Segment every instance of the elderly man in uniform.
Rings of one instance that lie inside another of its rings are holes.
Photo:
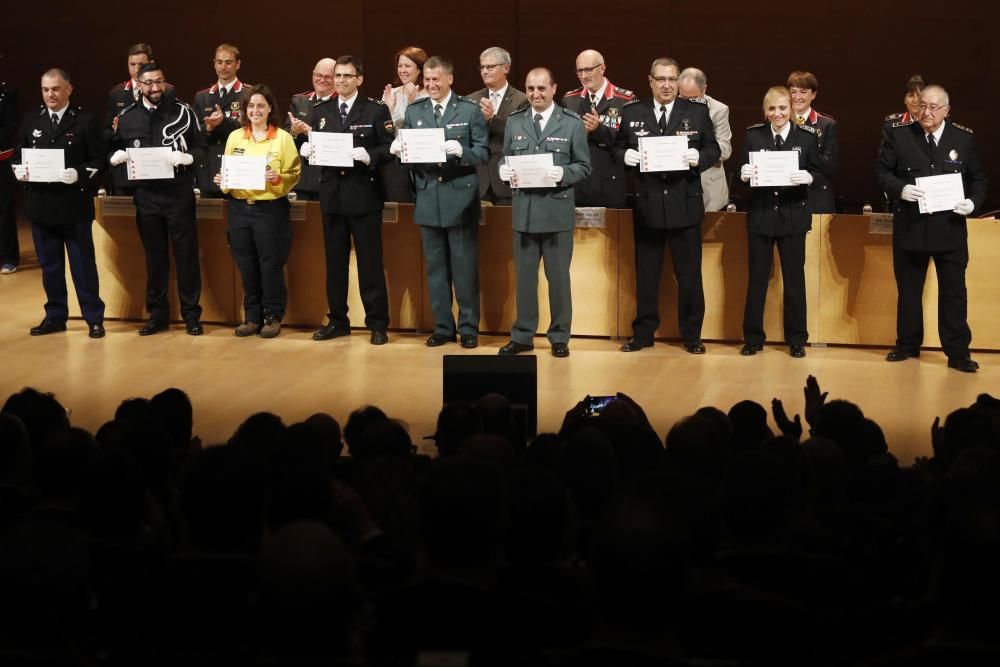
[[[506,164],[500,167],[500,176],[513,186],[513,227],[517,314],[509,342],[499,349],[499,355],[515,355],[534,349],[533,339],[539,324],[538,279],[539,262],[543,262],[548,283],[551,320],[547,333],[553,356],[569,357],[569,341],[571,334],[572,306],[570,272],[575,224],[575,202],[573,186],[591,174],[590,156],[583,122],[577,114],[553,104],[557,86],[549,69],[540,67],[528,72],[525,84],[530,107],[511,114],[505,132],[504,155],[513,157],[540,154],[551,154],[553,166],[546,173],[554,187],[519,187],[516,171]]]
[[[29,331],[32,337],[66,331],[68,312],[64,257],[68,256],[75,289],[91,338],[102,338],[105,334],[103,323],[105,306],[99,295],[99,284],[91,226],[94,216],[93,198],[96,190],[96,174],[103,170],[105,149],[97,116],[69,104],[73,90],[69,76],[62,69],[50,69],[41,77],[41,89],[44,105],[41,110],[27,114],[16,142],[14,174],[17,179],[26,183],[25,215],[30,221],[37,256],[42,269],[42,282],[46,294],[45,315],[40,324]],[[23,149],[62,151],[64,167],[54,181],[32,179],[32,167]]]
[[[573,111],[582,118],[587,135],[592,169],[589,177],[576,184],[576,205],[581,206],[592,206],[614,208],[623,208],[625,199],[625,186],[624,169],[621,163],[613,159],[612,147],[621,124],[621,111],[625,104],[637,98],[632,91],[617,87],[605,77],[606,62],[602,54],[595,50],[585,50],[577,56],[575,66],[581,87],[566,93],[562,103],[564,107]]]
[[[218,81],[210,87],[197,92],[194,97],[192,106],[199,115],[207,146],[204,157],[198,164],[196,170],[198,186],[203,197],[218,198],[223,196],[219,187],[214,182],[214,176],[221,172],[222,157],[229,134],[234,130],[241,127],[241,107],[243,88],[250,86],[236,78],[241,65],[240,49],[232,44],[221,44],[216,48],[213,63]]]
[[[818,80],[812,72],[794,71],[788,77],[786,85],[790,92],[794,123],[798,125],[808,125],[814,129],[818,145],[819,171],[808,190],[810,210],[813,214],[836,213],[835,195],[831,180],[839,165],[838,124],[833,117],[818,112],[811,106],[818,94]]]
[[[498,169],[503,159],[503,140],[507,118],[513,112],[528,105],[526,95],[509,84],[508,77],[511,66],[511,56],[505,49],[498,47],[491,47],[481,52],[479,71],[485,87],[466,96],[478,104],[489,128],[489,146],[490,156],[488,164],[478,168],[480,199],[494,205],[511,205],[512,195],[509,185],[499,178]]]
[[[723,164],[732,154],[732,132],[729,119],[729,106],[707,95],[707,78],[703,71],[689,66],[681,71],[678,80],[678,95],[684,99],[706,103],[713,124],[715,136],[720,148],[720,160],[703,171],[701,177],[703,192],[703,199],[706,211],[721,211],[729,202],[729,188]]]
[[[706,103],[678,98],[678,64],[671,58],[659,58],[653,61],[648,78],[653,101],[631,103],[624,108],[622,127],[615,144],[615,158],[636,172],[636,197],[633,212],[634,223],[637,314],[633,322],[633,337],[620,348],[624,352],[634,352],[653,345],[655,333],[659,325],[659,286],[665,245],[670,248],[678,290],[677,316],[684,349],[691,354],[705,354],[701,335],[705,306],[701,267],[702,253],[701,222],[705,218],[701,176],[706,170],[720,161],[720,148],[715,136],[713,123]],[[643,172],[636,168],[640,163],[639,139],[644,136],[681,136],[687,139],[683,170]]]
[[[295,138],[296,144],[301,149],[302,145],[308,141],[308,133],[314,129],[316,114],[321,106],[327,104],[331,99],[336,97],[335,82],[335,73],[336,61],[331,58],[322,58],[315,65],[312,72],[312,90],[296,94],[292,97],[284,128]],[[307,155],[302,155],[302,176],[294,191],[300,200],[319,200],[321,167],[309,164]]]
[[[895,362],[919,356],[923,337],[922,295],[929,262],[933,259],[938,279],[938,324],[940,340],[950,367],[963,372],[976,372],[979,366],[970,356],[971,332],[967,320],[967,299],[965,273],[969,257],[966,218],[985,202],[987,178],[977,151],[972,130],[949,121],[950,101],[948,93],[941,86],[931,85],[922,89],[918,123],[895,122],[885,129],[876,167],[880,187],[894,202],[893,263],[898,295],[896,345],[887,355],[887,361]],[[926,193],[915,185],[916,178],[957,173],[961,175],[965,198],[954,202],[953,209],[922,213],[920,203]]]
[[[427,347],[437,347],[456,340],[456,333],[463,348],[478,347],[480,312],[480,297],[478,251],[479,221],[481,211],[477,167],[487,164],[489,157],[489,130],[478,103],[455,94],[453,90],[453,64],[449,59],[435,56],[425,62],[423,72],[424,86],[429,96],[409,105],[405,111],[404,128],[444,128],[446,162],[410,165],[416,188],[414,220],[419,226],[426,260],[429,295],[435,320],[434,331],[426,340]],[[460,310],[457,325],[452,312],[452,292]],[[401,154],[401,141],[398,137],[392,144],[392,153]]]

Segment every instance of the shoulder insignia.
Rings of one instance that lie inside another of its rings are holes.
[[[134,102],[125,107],[120,111],[119,111],[117,115],[120,116],[124,115],[124,114],[137,106],[138,102]]]
[[[525,105],[511,112],[508,116],[512,116],[525,113],[530,109],[530,105]]]
[[[579,114],[572,110],[561,106],[562,111],[564,114],[574,118],[580,119],[581,117]]]
[[[808,132],[815,135],[817,132],[816,128],[807,124],[800,125],[793,125],[801,130]]]
[[[708,104],[707,100],[703,97],[699,97],[697,98],[683,98],[688,102],[705,106]]]
[[[630,100],[623,104],[621,108],[624,110],[626,108],[635,104],[639,103],[641,101],[637,98]]]
[[[579,87],[564,94],[564,98],[574,96],[578,96],[582,93],[583,89],[582,87]]]
[[[888,114],[884,119],[885,122],[888,122],[900,120],[904,114],[901,112],[895,112],[897,113]]]
[[[619,87],[615,87],[613,91],[613,96],[616,97],[631,100],[635,99],[635,95],[633,91]]]
[[[213,86],[207,87],[196,92],[198,93],[195,94],[202,93],[206,93],[210,92],[214,85]]]
[[[899,121],[892,123],[891,128],[908,127],[914,123],[912,120],[907,122]]]
[[[384,105],[384,101],[381,99],[376,99],[369,97],[367,97],[368,102],[373,103],[373,104]]]
[[[764,127],[766,124],[766,122],[761,122],[756,124],[748,126],[747,127],[746,129],[749,130]]]
[[[961,130],[970,134],[974,133],[972,129],[957,123],[952,123],[952,126],[957,129]]]
[[[294,98],[303,97],[308,97],[314,92],[312,91],[306,91],[298,93],[297,93],[293,95]]]

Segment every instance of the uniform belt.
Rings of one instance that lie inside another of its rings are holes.
[[[275,204],[283,200],[285,198],[269,199],[262,199],[258,200],[248,199],[235,198],[235,201],[242,202],[249,206],[266,205],[270,205]]]

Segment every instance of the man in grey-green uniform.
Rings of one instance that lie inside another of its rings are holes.
[[[489,131],[478,104],[452,93],[453,64],[444,57],[431,57],[424,65],[424,85],[429,97],[411,104],[406,109],[403,128],[412,129],[444,128],[444,148],[447,158],[444,163],[409,164],[416,188],[414,219],[420,227],[427,268],[429,293],[435,321],[434,333],[426,340],[427,347],[437,347],[456,340],[456,329],[463,348],[475,348],[478,344],[480,305],[478,246],[480,206],[476,166],[487,164],[489,156],[488,137]],[[396,155],[403,153],[401,141],[398,137],[389,149]],[[452,289],[459,308],[457,327],[452,311]]]
[[[572,256],[575,221],[574,183],[585,179],[592,172],[586,132],[579,115],[552,103],[557,87],[548,68],[534,68],[526,76],[525,89],[530,106],[509,116],[505,132],[504,155],[508,157],[551,153],[553,166],[547,168],[545,177],[555,183],[555,187],[520,187],[518,170],[507,163],[499,168],[500,178],[511,182],[513,190],[513,207],[512,214],[516,284],[517,315],[509,342],[498,351],[502,355],[512,355],[531,350],[539,319],[537,287],[539,262],[543,261],[549,292],[551,322],[547,332],[553,356],[568,357],[572,309],[569,268]]]

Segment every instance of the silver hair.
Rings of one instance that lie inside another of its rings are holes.
[[[932,84],[924,87],[921,91],[921,95],[929,91],[932,92],[939,92],[944,98],[944,102],[946,106],[950,106],[950,100],[948,92],[941,86],[936,84]]]
[[[706,90],[707,84],[707,79],[705,74],[702,70],[692,67],[688,67],[679,73],[679,80],[691,79],[696,86],[703,92]]]
[[[510,65],[512,61],[510,53],[501,47],[489,47],[482,52],[479,57],[480,61],[485,58],[492,57],[497,61],[497,64],[505,64]]]

